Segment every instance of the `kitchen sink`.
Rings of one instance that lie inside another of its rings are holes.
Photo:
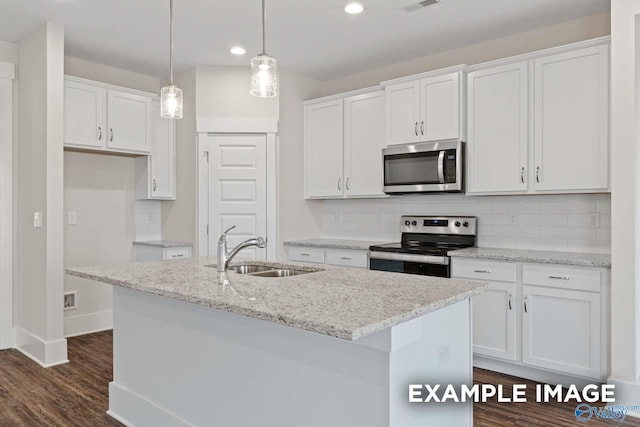
[[[229,267],[228,270],[235,272],[239,274],[250,274],[258,272],[263,272],[268,271],[273,269],[272,267],[257,265],[244,264],[242,265],[237,265]]]
[[[238,274],[255,276],[256,277],[267,277],[278,278],[294,276],[313,272],[321,270],[303,270],[291,268],[281,268],[272,266],[249,264],[241,264],[228,267],[228,271],[234,272]]]
[[[271,270],[254,273],[253,272],[252,276],[261,277],[287,277],[291,276],[304,274],[312,272],[310,271],[299,270],[291,269],[275,269]]]

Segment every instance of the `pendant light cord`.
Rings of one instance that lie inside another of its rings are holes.
[[[173,85],[173,0],[170,0],[170,84]]]
[[[265,29],[266,25],[266,15],[265,0],[262,0],[262,33],[263,51],[263,55],[266,55],[266,38],[265,33],[266,33]]]

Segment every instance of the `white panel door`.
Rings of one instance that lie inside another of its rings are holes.
[[[461,73],[454,73],[446,75],[425,79],[420,82],[421,104],[420,108],[419,139],[422,141],[433,141],[447,139],[456,139],[460,137],[460,85]]]
[[[419,141],[420,99],[420,81],[403,83],[387,86],[385,90],[386,118],[386,144],[391,145],[415,142]]]
[[[107,135],[107,130],[105,124],[105,98],[106,90],[101,87],[73,81],[65,81],[64,94],[64,146],[72,146],[94,148],[104,148]]]
[[[305,135],[304,141],[305,151],[306,197],[342,197],[344,188],[343,169],[343,101],[341,100],[331,101],[305,106],[304,111],[305,115],[304,119]]]
[[[600,327],[600,294],[596,293],[523,285],[523,363],[530,365],[591,378],[600,379],[601,332]]]
[[[524,61],[517,63],[469,73],[468,77],[467,168],[467,193],[502,192],[525,192],[528,187],[527,170],[528,154],[528,62]]]
[[[520,284],[490,283],[491,289],[472,298],[473,316],[473,353],[513,361],[517,360],[517,309],[520,298]]]
[[[535,129],[535,190],[587,190],[600,191],[608,189],[609,139],[609,49],[608,44],[550,56],[535,60],[535,110],[534,115]]]
[[[384,97],[384,91],[377,92],[349,97],[344,100],[344,162],[345,196],[360,196],[383,195],[382,189],[383,185],[382,150],[385,144],[384,139],[384,114],[385,110]]]
[[[148,153],[151,136],[151,98],[114,90],[108,90],[108,130],[107,147],[120,150],[130,151],[144,153]]]
[[[152,107],[152,122],[151,151],[150,165],[151,167],[151,194],[152,198],[168,199],[175,197],[175,120],[167,119],[160,117],[160,101],[154,101]]]
[[[237,226],[226,236],[229,250],[244,240],[258,236],[268,238],[267,233],[267,148],[266,135],[246,134],[236,134],[232,135],[209,135],[209,171],[210,175],[209,194],[209,255],[217,254],[217,242],[221,233],[232,226]],[[252,247],[242,250],[238,257],[266,259],[266,250]]]
[[[13,166],[12,140],[13,130],[13,80],[0,77],[0,350],[14,347],[13,306],[14,299],[13,292],[13,214],[12,210],[13,200],[13,180],[12,176]]]

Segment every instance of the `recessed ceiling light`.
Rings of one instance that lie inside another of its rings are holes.
[[[355,3],[350,3],[345,6],[344,11],[349,14],[357,14],[361,13],[364,9],[363,5],[359,3],[353,2]]]
[[[240,55],[244,55],[246,52],[246,51],[243,47],[239,46],[235,46],[230,49],[230,53],[240,56]]]

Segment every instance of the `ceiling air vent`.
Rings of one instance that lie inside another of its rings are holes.
[[[441,0],[424,0],[417,3],[412,4],[405,7],[405,10],[409,12],[413,12],[418,10],[422,10],[422,9],[432,5],[436,4]]]
[[[439,0],[425,0],[418,3],[418,4],[423,7],[427,7],[431,5],[435,4],[439,2]]]

